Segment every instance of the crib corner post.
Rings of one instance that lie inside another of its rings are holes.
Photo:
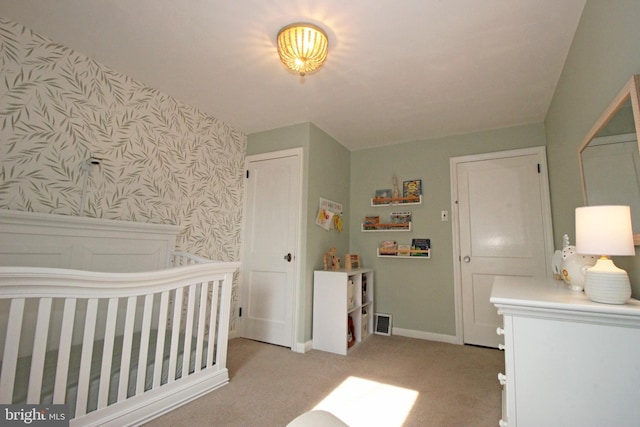
[[[219,369],[226,369],[227,350],[227,346],[229,334],[231,303],[232,293],[233,277],[233,273],[226,273],[221,283],[221,295],[219,321],[217,339],[217,345],[216,364],[218,364]]]

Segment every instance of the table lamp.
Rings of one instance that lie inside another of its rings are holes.
[[[626,256],[635,255],[630,209],[630,206],[589,206],[576,208],[575,214],[576,232],[576,252],[585,255],[595,255],[600,256],[595,265],[586,270],[584,286],[584,291],[591,300],[595,302],[611,304],[625,304],[631,296],[631,288],[627,272],[615,266],[609,256]]]

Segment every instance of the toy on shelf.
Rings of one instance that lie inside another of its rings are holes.
[[[336,271],[340,269],[340,258],[336,256],[336,247],[331,247],[328,252],[324,254],[323,261],[323,267],[325,271],[332,270]]]

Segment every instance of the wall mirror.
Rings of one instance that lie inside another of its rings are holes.
[[[592,128],[579,148],[579,155],[583,194],[585,205],[595,205],[618,204],[629,205],[631,209],[635,244],[640,246],[640,148],[637,137],[640,127],[639,89],[640,75],[634,75],[615,98]]]

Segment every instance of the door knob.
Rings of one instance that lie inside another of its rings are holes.
[[[287,262],[291,262],[292,258],[292,257],[291,253],[289,253],[285,255],[284,258]]]
[[[463,259],[463,260],[465,263],[469,263],[471,259],[470,256],[465,256]]]

